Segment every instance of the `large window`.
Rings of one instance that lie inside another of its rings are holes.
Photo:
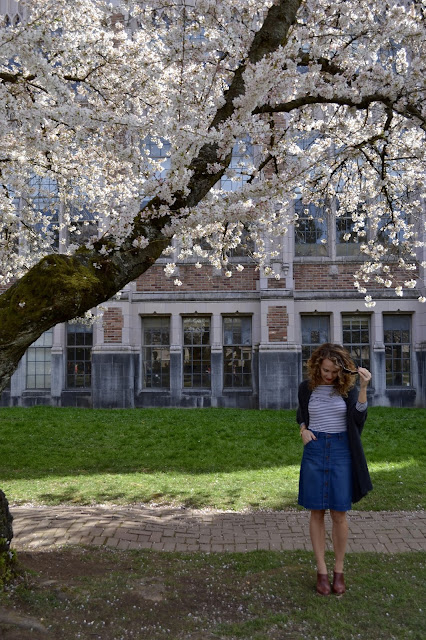
[[[220,184],[222,190],[229,191],[237,191],[241,189],[251,176],[253,171],[253,163],[254,149],[248,137],[247,138],[239,141],[233,148],[231,160],[228,173],[231,173],[231,177],[225,174],[221,179]]]
[[[311,204],[305,205],[299,197],[295,202],[294,207],[298,218],[295,227],[295,256],[328,256],[327,233],[327,214],[324,209]]]
[[[27,352],[26,363],[27,367],[26,374],[26,389],[51,389],[51,353],[53,330],[51,329],[44,333],[28,348]]]
[[[245,316],[231,316],[223,318],[223,335],[224,355],[223,359],[224,367],[224,388],[237,388],[241,387],[250,388],[252,385],[252,340],[251,317]]]
[[[411,317],[408,315],[384,315],[383,320],[385,352],[386,372],[386,386],[391,387],[410,386],[411,382]]]
[[[156,139],[146,138],[142,145],[142,154],[144,157],[147,164],[147,170],[156,180],[158,184],[161,184],[167,176],[171,166],[171,144],[165,140],[161,139]],[[141,206],[145,206],[155,194],[154,190],[147,193],[143,193]]]
[[[357,366],[361,366],[370,370],[370,340],[369,317],[356,315],[354,316],[343,316],[342,320],[343,336],[343,345],[348,350]]]
[[[183,384],[184,388],[211,388],[211,364],[210,317],[193,317],[184,317],[183,322]]]
[[[147,154],[152,161],[157,164],[155,174],[156,179],[161,179],[166,177],[171,165],[170,153],[171,151],[171,144],[164,140],[153,140],[149,138],[145,140],[144,145]]]
[[[343,256],[347,257],[360,255],[360,244],[358,241],[358,235],[354,231],[355,224],[351,213],[347,213],[341,216],[336,216],[336,256]]]
[[[302,341],[302,360],[303,376],[306,377],[307,373],[306,364],[312,353],[317,347],[324,343],[329,342],[329,317],[319,315],[311,316],[307,315],[301,317]]]
[[[144,317],[143,321],[143,386],[146,388],[170,388],[170,321],[169,317]]]
[[[69,243],[81,246],[90,241],[93,237],[97,237],[98,229],[95,215],[91,212],[83,205],[79,207],[72,207],[71,211],[72,221],[69,231]]]
[[[394,216],[387,215],[382,217],[377,233],[377,240],[385,245],[396,242],[404,242],[406,231],[412,231],[413,225],[410,220],[410,216],[406,211],[402,211]],[[401,198],[405,197],[401,193]]]
[[[71,323],[67,325],[67,388],[71,389],[76,388],[91,388],[91,362],[93,339],[93,328],[79,323]]]
[[[53,179],[39,176],[34,176],[30,180],[28,189],[32,199],[32,205],[35,212],[39,212],[45,219],[48,218],[48,225],[46,222],[39,222],[35,225],[38,232],[42,234],[46,241],[52,244],[55,248],[59,248],[59,200],[57,183]]]
[[[254,251],[254,242],[247,231],[244,229],[241,235],[241,242],[237,247],[230,249],[228,254],[229,258],[246,258],[250,256]]]

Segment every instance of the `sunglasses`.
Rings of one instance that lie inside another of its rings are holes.
[[[343,366],[342,365],[342,369],[344,373],[352,375],[358,375],[358,371],[353,371]]]
[[[354,375],[358,375],[358,371],[353,371],[344,366],[344,365],[343,361],[339,359],[337,363],[341,366],[342,370],[345,374]]]

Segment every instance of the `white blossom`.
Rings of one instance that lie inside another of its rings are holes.
[[[184,260],[194,255],[229,273],[226,256],[239,245],[246,230],[257,248],[251,254],[264,271],[277,251],[278,240],[294,224],[332,222],[331,205],[352,224],[343,232],[343,241],[357,241],[363,259],[355,275],[355,287],[362,294],[379,283],[388,288],[401,279],[397,271],[412,272],[395,291],[398,296],[415,287],[415,270],[424,260],[424,189],[426,34],[422,3],[321,0],[286,4],[300,7],[290,30],[267,55],[251,56],[251,48],[269,10],[283,3],[269,0],[229,0],[165,3],[159,15],[157,1],[138,3],[127,0],[112,5],[101,0],[31,0],[22,21],[16,26],[0,22],[0,118],[0,280],[4,285],[28,272],[43,256],[57,252],[71,255],[84,246],[91,252],[95,246],[105,262],[118,251],[144,252],[158,239],[157,230],[170,245],[161,256]],[[238,75],[241,86],[221,120],[218,110],[227,102],[227,90]],[[176,272],[172,262],[163,269],[169,277]],[[295,214],[294,195],[304,204]],[[92,255],[94,268],[102,269],[99,259]],[[124,24],[112,18],[121,10]],[[203,166],[203,181],[194,175]]]
[[[143,249],[149,245],[149,240],[145,237],[139,237],[134,240],[133,240],[132,244],[135,248],[142,249]]]
[[[169,277],[175,273],[176,269],[176,264],[174,263],[168,263],[164,268],[165,275]]]
[[[366,295],[365,298],[365,306],[368,308],[373,308],[376,304],[376,302],[371,299],[373,298],[369,295]]]

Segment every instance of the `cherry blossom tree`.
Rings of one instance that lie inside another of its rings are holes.
[[[108,4],[103,0],[33,0],[24,5],[21,21],[2,14],[0,30],[0,275],[4,292],[0,297],[0,380],[5,384],[29,345],[50,326],[82,315],[109,298],[148,269],[174,242],[182,257],[197,256],[197,266],[208,260],[232,275],[226,253],[240,242],[244,230],[255,240],[258,265],[271,274],[270,260],[279,249],[280,237],[298,220],[293,206],[296,190],[304,204],[332,208],[336,215],[350,215],[353,224],[345,239],[359,242],[364,258],[355,276],[355,285],[372,306],[371,289],[383,286],[402,296],[405,287],[415,289],[424,264],[425,32],[425,3],[421,0],[214,0],[132,0]],[[221,190],[221,177],[235,178],[229,164],[237,147],[244,161],[236,172],[243,184],[239,190]],[[174,264],[172,259],[165,269],[173,279]],[[201,248],[206,237],[212,251]],[[248,145],[255,151],[244,159]]]

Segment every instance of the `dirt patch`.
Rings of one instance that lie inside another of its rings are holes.
[[[19,574],[15,582],[0,599],[0,639],[5,640],[120,640],[134,639],[153,640],[165,638],[169,640],[206,640],[226,637],[210,630],[225,624],[239,623],[252,618],[254,612],[249,612],[247,606],[248,589],[255,610],[256,590],[227,564],[219,564],[217,556],[200,555],[139,552],[122,552],[99,548],[82,548],[78,547],[42,552],[19,552]],[[275,612],[281,611],[284,603],[278,600],[269,607]],[[292,636],[279,635],[283,638]]]
[[[307,552],[193,553],[173,553],[149,551],[119,551],[101,547],[70,547],[45,552],[22,552],[18,554],[19,573],[6,592],[0,592],[0,640],[299,640],[317,638],[325,640],[354,640],[367,637],[373,640],[422,640],[425,636],[424,613],[419,605],[425,598],[424,572],[425,554],[348,554],[347,559],[347,593],[342,598],[318,596],[315,591],[315,566],[312,554]]]
[[[81,548],[71,548],[67,550],[42,552],[19,552],[19,560],[20,566],[26,570],[37,572],[42,574],[45,579],[53,579],[67,582],[75,578],[79,578],[87,572],[92,576],[101,576],[113,570],[116,565],[116,560],[109,553],[97,555],[95,563],[92,552],[87,552]]]

